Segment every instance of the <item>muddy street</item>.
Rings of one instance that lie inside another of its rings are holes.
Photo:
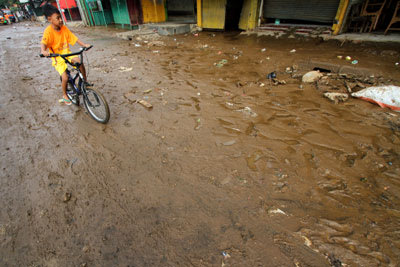
[[[48,59],[38,58],[43,27],[39,24],[0,26],[0,127],[1,131],[0,190],[0,266],[398,266],[400,261],[400,114],[355,98],[336,104],[323,97],[324,89],[346,90],[345,82],[358,87],[385,84],[400,85],[400,69],[394,63],[399,61],[400,48],[389,44],[344,44],[314,40],[245,36],[234,33],[203,32],[148,40],[141,38],[128,41],[115,38],[116,29],[94,28],[70,28],[81,39],[95,47],[87,53],[88,78],[104,95],[110,105],[111,119],[107,125],[98,124],[86,114],[84,107],[66,106],[58,103],[61,93],[59,78]],[[326,74],[326,84],[302,84],[301,76],[310,70],[309,60],[346,66],[365,77],[351,80],[348,75]],[[353,66],[337,55],[357,57],[359,63]],[[265,76],[274,71],[278,77],[275,84]],[[140,105],[138,99],[152,103],[152,110]]]

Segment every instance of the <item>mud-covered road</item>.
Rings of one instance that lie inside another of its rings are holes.
[[[239,36],[235,34],[201,32],[198,37],[193,35],[161,38],[152,46],[142,40],[125,41],[116,38],[112,29],[71,28],[80,38],[95,47],[89,53],[89,79],[104,94],[110,105],[111,119],[107,125],[99,125],[86,114],[83,107],[63,106],[56,101],[61,97],[60,81],[49,60],[38,57],[42,26],[21,24],[0,27],[0,266],[341,266],[398,266],[400,262],[400,114],[357,99],[335,104],[324,98],[314,84],[301,85],[301,76],[286,73],[285,69],[310,59],[351,66],[336,55],[349,55],[359,60],[358,68],[366,69],[375,75],[365,83],[400,85],[400,69],[393,64],[399,59],[399,49],[394,46],[326,43],[314,40],[272,39]],[[265,77],[272,71],[277,71],[278,78],[287,84],[273,85]],[[150,111],[134,101],[144,99],[154,106]],[[299,75],[310,70],[298,68]]]

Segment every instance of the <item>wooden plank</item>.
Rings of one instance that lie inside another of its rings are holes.
[[[226,2],[228,0],[203,0],[202,13],[202,17],[203,21],[202,22],[203,28],[214,29],[224,29],[225,25]]]

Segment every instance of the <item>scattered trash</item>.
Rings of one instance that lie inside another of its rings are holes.
[[[239,57],[235,55],[233,56],[234,60],[237,60]]]
[[[135,44],[135,47],[141,47],[141,45],[139,44]]]
[[[306,237],[304,236],[301,237],[304,239],[304,244],[309,247],[311,247],[312,243],[312,241]]]
[[[279,85],[285,85],[286,83],[286,81],[284,80],[272,79],[273,83],[273,85],[276,85],[274,86]]]
[[[224,256],[224,260],[225,259],[232,257],[228,254],[230,253],[228,253],[224,251],[223,250],[222,255]]]
[[[66,203],[69,201],[70,201],[71,197],[72,197],[71,193],[67,193],[69,192],[65,193],[64,197],[63,202]]]
[[[159,53],[159,51],[157,50],[155,50],[151,52],[155,53]]]
[[[244,108],[236,111],[242,112],[242,113],[251,117],[257,117],[258,114],[253,111],[252,110],[250,107],[246,107]]]
[[[346,102],[344,101],[348,100],[348,94],[344,93],[329,92],[325,92],[327,93],[324,93],[324,97],[328,98],[329,99],[336,104],[338,104],[340,102]]]
[[[264,83],[260,83],[260,87],[264,87],[266,85]]]
[[[260,50],[262,51],[260,52],[265,52],[266,50],[266,48],[264,48]]]
[[[335,257],[336,256],[332,254],[328,256],[328,259],[332,267],[342,267],[343,265],[341,261]]]
[[[397,63],[396,61],[395,66],[399,66],[400,64],[398,61]]]
[[[199,92],[198,91],[197,96],[200,96],[202,94]]]
[[[374,103],[378,104],[379,106],[383,108],[387,107],[391,109],[400,111],[400,87],[392,85],[385,86],[371,87],[367,88],[352,94],[352,96]]]
[[[291,67],[287,67],[285,71],[285,72],[289,74],[293,72],[292,68]]]
[[[147,94],[153,91],[151,90],[153,89],[149,89],[144,91],[143,90],[143,94]]]
[[[266,57],[267,60],[270,60],[270,57]]]
[[[227,61],[229,60],[223,59],[217,63],[214,63],[215,66],[220,68],[221,67],[222,67],[229,62]]]
[[[320,79],[323,75],[323,74],[318,71],[311,71],[309,72],[304,75],[303,74],[302,81],[305,83],[311,83],[316,81]]]
[[[339,59],[343,59],[343,56],[342,55],[338,55],[337,58]]]
[[[236,141],[235,140],[231,140],[231,141],[224,142],[223,145],[226,146],[230,146],[236,143]]]
[[[133,68],[120,67],[120,69],[119,67],[120,72],[125,72],[132,71]]]
[[[354,60],[350,63],[352,64],[354,64],[352,65],[358,64],[358,60]]]
[[[194,36],[197,37],[200,35],[197,33],[195,33]]]
[[[25,76],[20,79],[24,81],[28,80],[32,80],[34,78],[27,76]]]
[[[293,49],[289,52],[291,53],[295,53],[296,51],[296,49]]]
[[[11,39],[11,37],[7,37],[6,39]]]
[[[351,61],[352,58],[350,56],[346,56],[346,58],[344,58],[348,61]]]
[[[151,104],[144,100],[139,100],[138,103],[147,108],[150,109],[153,107]]]
[[[276,76],[276,72],[272,72],[267,75],[267,79],[274,79],[278,76]]]
[[[196,118],[196,123],[194,129],[195,130],[199,130],[201,127],[201,120],[199,117],[197,120]]]
[[[269,210],[268,213],[271,214],[279,214],[288,215],[286,213],[278,208],[279,209]]]

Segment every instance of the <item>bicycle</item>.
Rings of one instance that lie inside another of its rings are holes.
[[[110,116],[110,112],[109,107],[103,95],[95,89],[87,86],[87,82],[84,78],[80,70],[80,67],[83,62],[83,52],[87,51],[94,46],[91,46],[87,48],[85,47],[81,48],[79,52],[77,52],[66,54],[51,54],[47,57],[56,57],[60,56],[68,65],[72,66],[72,71],[77,71],[74,77],[68,67],[66,71],[68,76],[67,95],[70,101],[75,105],[80,106],[80,100],[79,96],[82,95],[84,105],[90,116],[96,121],[100,123],[106,124],[109,120]],[[75,55],[80,55],[80,63],[72,63],[66,58]],[[97,114],[96,109],[99,108],[99,110],[102,115]],[[42,53],[39,57],[45,57]]]

